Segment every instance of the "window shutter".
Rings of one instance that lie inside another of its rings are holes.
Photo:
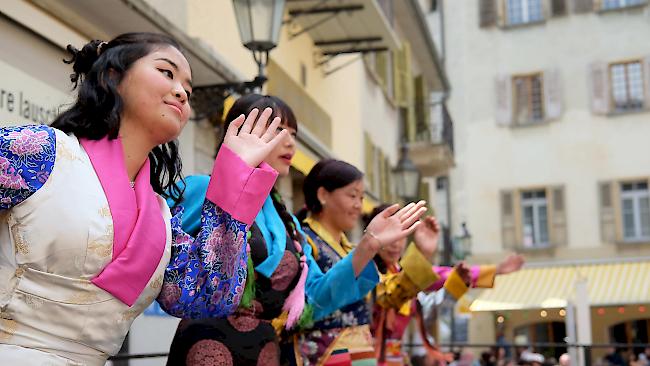
[[[552,6],[551,12],[552,16],[563,16],[567,14],[567,5],[566,0],[552,0],[551,3],[551,8]]]
[[[497,0],[478,0],[479,8],[479,23],[480,27],[489,27],[495,25],[497,20]]]
[[[374,147],[371,140],[370,135],[366,132],[364,133],[365,157],[365,166],[366,170],[365,174],[370,191],[374,192],[375,188],[374,165]]]
[[[589,74],[592,112],[599,115],[605,115],[610,112],[610,100],[609,73],[608,64],[601,62],[590,64]]]
[[[604,243],[614,243],[616,240],[616,215],[614,207],[613,187],[615,183],[611,182],[602,182],[598,185],[599,190],[600,222],[601,238]]]
[[[375,71],[377,75],[380,80],[381,85],[385,87],[387,85],[386,81],[387,67],[387,55],[385,51],[375,52]]]
[[[562,98],[560,77],[557,69],[545,71],[543,75],[543,88],[544,98],[545,118],[548,120],[552,120],[560,118],[562,111]]]
[[[411,71],[410,67],[411,63],[410,50],[410,44],[403,40],[401,49],[395,52],[395,56],[393,59],[394,71],[394,78],[395,100],[398,105],[402,107],[407,107],[411,99]]]
[[[573,13],[579,13],[577,14],[591,12],[593,9],[593,0],[573,0]]]
[[[495,84],[496,90],[495,89],[496,100],[496,118],[497,124],[504,126],[508,126],[512,125],[513,117],[513,110],[512,101],[513,97],[512,92],[512,81],[510,75],[498,75]]]
[[[646,109],[650,109],[650,56],[647,56],[643,61],[643,66],[644,88],[644,95],[645,103],[644,108]]]
[[[547,189],[547,197],[550,198],[548,202],[550,207],[549,211],[550,233],[550,239],[552,244],[558,246],[563,246],[567,245],[567,225],[566,218],[565,199],[564,186],[556,186]]]
[[[429,103],[428,92],[425,78],[421,75],[414,78],[414,98],[417,130],[416,134],[425,134],[428,132],[430,124],[429,115]]]
[[[500,191],[502,232],[503,249],[508,250],[512,250],[516,249],[518,241],[519,240],[517,235],[515,209],[515,191]]]

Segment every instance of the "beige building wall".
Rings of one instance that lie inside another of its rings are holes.
[[[650,254],[650,247],[636,245],[634,249],[604,245],[600,237],[597,183],[604,180],[649,176],[650,146],[646,142],[650,129],[647,112],[605,117],[593,115],[590,109],[589,64],[598,61],[615,61],[646,57],[650,51],[644,36],[650,31],[647,9],[606,13],[572,14],[564,17],[552,18],[545,23],[507,29],[478,27],[478,3],[446,1],[444,5],[447,43],[446,67],[453,87],[449,100],[449,109],[455,121],[457,168],[452,171],[453,222],[466,221],[474,237],[472,252],[478,256],[493,254],[502,250],[499,190],[512,188],[564,184],[567,211],[568,247],[557,254],[562,257],[581,257]],[[559,70],[563,110],[560,120],[527,127],[499,127],[496,122],[495,78],[499,74],[518,74],[553,69]],[[583,251],[589,247],[589,255]]]

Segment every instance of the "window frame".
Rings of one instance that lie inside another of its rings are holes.
[[[650,241],[650,234],[646,236],[643,236],[643,224],[641,220],[641,213],[640,202],[643,198],[647,198],[650,202],[650,188],[647,180],[638,180],[634,181],[622,181],[618,182],[620,193],[620,214],[621,224],[622,242],[627,243],[646,242]],[[634,236],[627,236],[625,229],[625,218],[624,203],[627,199],[632,201],[632,211],[634,227]],[[645,184],[646,188],[645,191],[637,189],[625,191],[622,187],[627,184]]]
[[[614,0],[618,2],[618,5],[614,7],[605,7],[607,0],[602,0],[599,5],[599,11],[604,12],[614,11],[644,6],[648,4],[647,0],[641,0],[638,2],[628,3],[635,0]]]
[[[546,248],[550,247],[550,229],[549,206],[547,190],[543,188],[538,189],[519,190],[521,211],[521,239],[523,247],[531,249]],[[526,216],[525,211],[529,206],[532,210],[532,222],[533,226],[532,241],[530,245],[526,244],[525,238]],[[544,207],[546,211],[545,219],[546,221],[546,241],[541,241],[541,216],[540,212],[542,207]],[[523,197],[527,193],[531,193],[536,194],[541,193],[545,194],[543,198],[539,197],[527,198]]]
[[[510,27],[514,27],[523,26],[527,25],[540,23],[546,21],[544,5],[544,0],[511,0],[513,1],[518,1],[521,6],[521,13],[520,13],[522,20],[521,22],[513,22],[510,15],[510,0],[501,0],[505,22],[505,26]],[[538,1],[539,5],[540,19],[531,20],[529,11],[530,9],[530,1]]]
[[[544,76],[544,72],[540,71],[524,74],[514,74],[511,76],[512,110],[512,126],[524,126],[541,124],[546,121],[546,105]],[[519,96],[517,86],[516,84],[518,79],[525,79],[526,87],[527,104],[528,112],[528,117],[525,121],[521,121],[518,119],[519,105]],[[541,112],[541,116],[538,120],[533,118],[533,108],[534,104],[533,97],[533,79],[537,77],[539,80],[540,86],[539,101]]]
[[[644,60],[639,58],[631,59],[610,62],[607,65],[607,75],[609,86],[608,94],[609,100],[610,110],[612,114],[630,113],[642,111],[648,107],[645,102],[647,90],[644,81],[645,79]],[[630,103],[630,86],[628,66],[632,64],[639,64],[640,70],[640,82],[642,90],[641,101],[641,105],[637,108],[621,109],[617,107],[614,95],[614,86],[613,67],[623,65],[625,66],[625,83],[627,99],[627,102]]]

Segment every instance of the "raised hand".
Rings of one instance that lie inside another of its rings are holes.
[[[246,118],[243,114],[232,121],[225,135],[223,143],[231,150],[239,156],[245,163],[251,167],[257,167],[263,162],[276,146],[288,136],[288,131],[283,130],[279,133],[276,133],[281,121],[278,117],[274,118],[272,122],[267,126],[268,120],[272,113],[272,108],[267,108],[259,115],[259,109],[253,109]]]
[[[415,244],[420,252],[430,260],[436,252],[441,231],[439,223],[435,217],[429,216],[420,221],[423,223],[417,227],[414,234]]]
[[[372,220],[367,227],[366,233],[375,239],[376,244],[374,245],[373,250],[377,251],[383,246],[404,238],[414,232],[420,224],[419,219],[426,211],[425,201],[421,201],[417,203],[410,203],[401,209],[399,209],[399,205],[396,204],[389,207],[383,211]]]
[[[497,265],[496,274],[500,275],[501,274],[506,274],[514,272],[519,270],[523,265],[525,261],[523,256],[518,254],[510,254],[501,262]]]

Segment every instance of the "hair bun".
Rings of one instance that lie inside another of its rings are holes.
[[[80,82],[83,81],[84,76],[91,70],[92,66],[98,59],[102,48],[106,48],[104,42],[100,40],[93,40],[83,46],[81,50],[78,49],[72,45],[68,45],[66,49],[71,54],[71,58],[68,60],[63,60],[65,63],[73,65],[73,72],[70,76],[70,79],[73,84],[75,89]]]

